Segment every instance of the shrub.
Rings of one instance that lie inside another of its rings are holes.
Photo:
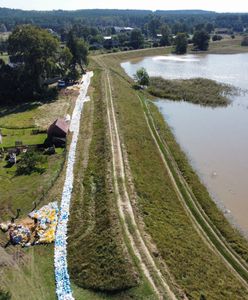
[[[11,296],[9,292],[6,292],[2,290],[0,290],[0,300],[10,300],[11,298]]]
[[[183,33],[178,33],[175,39],[175,53],[178,54],[185,54],[187,52],[188,42],[187,38],[187,34]]]
[[[206,31],[202,30],[201,31],[197,31],[194,33],[193,40],[194,47],[196,50],[205,51],[208,49],[209,45],[209,35]]]
[[[149,84],[149,80],[150,82],[149,76],[145,68],[141,68],[138,70],[137,71],[135,75],[135,78],[139,85],[144,86],[148,86]]]
[[[37,172],[42,173],[44,170],[45,169],[40,166],[45,162],[45,158],[40,154],[34,151],[29,151],[24,154],[23,155],[20,161],[18,162],[17,167],[16,174],[19,175],[29,175],[33,173],[33,172]]]
[[[245,36],[242,41],[241,44],[241,46],[248,46],[248,36]]]
[[[218,41],[223,39],[221,35],[215,35],[212,37],[212,41]]]

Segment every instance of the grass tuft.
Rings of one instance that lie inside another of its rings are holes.
[[[215,81],[208,79],[201,78],[197,78],[181,80],[167,80],[160,77],[152,77],[150,80],[150,85],[148,88],[148,92],[154,96],[161,98],[190,102],[196,104],[200,104],[206,106],[225,106],[229,104],[231,100],[227,97],[233,92],[233,88],[229,85],[218,83]]]

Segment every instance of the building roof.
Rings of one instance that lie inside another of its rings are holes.
[[[215,32],[227,32],[230,30],[227,28],[215,28]]]
[[[68,133],[69,129],[69,124],[64,120],[66,119],[60,118],[58,119],[49,127],[48,131],[48,135],[53,135],[54,132],[55,134],[58,130],[66,135]]]
[[[104,36],[104,38],[103,36],[104,40],[111,40],[113,38],[110,36]]]

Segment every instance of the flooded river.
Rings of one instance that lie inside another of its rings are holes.
[[[157,100],[157,104],[166,121],[171,127],[177,140],[187,155],[193,166],[198,173],[216,202],[235,223],[248,235],[248,93],[232,97],[232,102],[228,107],[216,108],[210,108],[183,102],[175,102],[167,100]],[[246,54],[222,55],[207,55],[165,56],[149,57],[139,61],[126,62],[121,65],[131,77],[141,67],[145,67],[150,76],[161,76],[167,79],[172,79],[202,77],[233,85],[243,90],[248,89],[248,53]]]

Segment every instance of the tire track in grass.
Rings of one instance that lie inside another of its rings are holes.
[[[233,273],[244,285],[248,290],[248,272],[246,268],[246,264],[243,264],[229,248],[222,239],[215,231],[205,214],[198,206],[195,202],[196,200],[193,196],[191,191],[181,174],[165,141],[161,139],[157,130],[146,100],[142,99],[139,95],[137,95],[143,108],[144,113],[146,120],[148,126],[153,139],[157,147],[162,160],[174,186],[174,187],[179,199],[183,205],[196,228],[199,233],[212,250],[223,259],[226,265]]]
[[[121,146],[113,102],[111,85],[109,75],[109,71],[105,69],[106,74],[105,83],[106,94],[107,114],[108,124],[110,137],[112,156],[114,185],[117,198],[117,203],[121,219],[122,219],[125,232],[129,240],[133,250],[140,263],[141,269],[153,288],[159,299],[164,299],[165,298],[176,300],[176,297],[164,279],[160,271],[157,267],[146,245],[138,228],[129,196],[127,191],[125,169]],[[128,217],[132,225],[133,232],[131,234],[127,221]],[[156,275],[158,281],[159,279],[159,284],[154,280],[154,276],[151,272],[151,269]],[[145,257],[145,260],[142,258]]]

